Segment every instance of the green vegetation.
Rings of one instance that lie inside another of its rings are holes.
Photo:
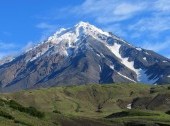
[[[160,116],[160,113],[153,112],[153,111],[139,110],[133,109],[135,110],[128,110],[116,113],[114,113],[106,117],[107,118],[115,118],[126,117],[141,116]]]
[[[8,119],[12,119],[13,121],[14,117],[9,114],[8,113],[1,110],[0,112],[0,116]]]
[[[61,112],[57,110],[52,111],[55,113],[61,114]]]
[[[43,118],[44,117],[44,113],[37,110],[36,108],[32,107],[25,107],[16,102],[17,101],[12,100],[6,101],[2,99],[0,101],[0,105],[3,106],[7,105],[11,108],[12,108],[21,112],[27,113],[31,115],[39,118]]]
[[[14,100],[10,100],[9,103],[9,107],[10,107],[17,110],[21,112],[24,112],[36,117],[41,118],[43,118],[44,117],[44,113],[37,110],[36,108],[32,107],[24,107],[15,101]]]
[[[26,126],[34,126],[30,124],[28,124],[26,123],[18,120],[14,120],[14,123]]]
[[[0,94],[0,124],[7,126],[19,126],[54,126],[58,125],[67,126],[81,126],[82,124],[86,125],[101,126],[126,126],[135,124],[148,125],[170,125],[170,118],[169,111],[170,101],[167,100],[170,99],[170,94],[169,85],[163,86],[152,86],[140,84],[122,84],[100,85],[97,84],[95,85],[69,86],[65,87],[55,87],[46,89],[42,89],[5,94]],[[131,102],[135,102],[132,106],[131,110],[127,110],[127,105],[133,103]]]

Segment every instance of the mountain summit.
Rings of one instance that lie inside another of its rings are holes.
[[[0,69],[0,80],[1,92],[5,92],[16,91],[24,89],[30,89],[44,87],[48,87],[62,85],[84,84],[95,83],[106,84],[104,83],[125,82],[129,82],[138,83],[136,82],[151,84],[163,84],[170,83],[170,60],[152,51],[136,47],[132,45],[120,38],[116,36],[111,33],[105,32],[98,28],[88,23],[84,22],[81,22],[71,28],[66,29],[62,28],[53,35],[48,38],[47,40],[28,50],[21,55],[11,60],[3,62],[1,60]]]

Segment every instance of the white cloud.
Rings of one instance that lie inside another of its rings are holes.
[[[6,42],[1,42],[0,40],[0,59],[1,59],[7,56],[13,56],[17,54],[16,48],[20,47],[19,46],[15,44]]]
[[[25,45],[26,46],[22,48],[22,52],[23,50],[24,52],[35,46],[35,43],[31,41],[29,42]]]
[[[3,52],[5,51],[0,51],[0,60],[5,57],[14,57],[19,53],[16,51],[7,51]]]
[[[122,37],[126,38],[127,36],[127,35],[123,27],[122,28],[120,24],[114,24],[112,25],[104,26],[103,30],[109,32],[111,32],[116,35],[120,37]]]
[[[139,31],[141,32],[146,31],[151,32],[149,31],[156,32],[161,32],[167,30],[169,30],[170,26],[170,17],[166,15],[168,14],[169,16],[170,6],[170,1],[166,0],[154,0],[156,1],[150,0],[134,0],[85,0],[82,4],[68,9],[73,10],[70,12],[79,16],[84,16],[92,18],[98,23],[101,24],[108,24],[113,26],[118,23],[120,24],[120,28],[125,27],[125,24],[120,21],[123,21],[133,19],[126,25],[131,25],[128,30],[134,30],[138,32]]]
[[[42,22],[38,24],[37,23],[36,28],[43,30],[42,31],[42,36],[41,36],[39,41],[45,41],[43,40],[47,39],[47,37],[50,37],[48,36],[55,32],[58,27],[57,25],[53,25],[45,22]]]
[[[167,41],[163,42],[154,42],[154,44],[149,42],[146,42],[141,45],[143,48],[151,50],[158,51],[156,52],[166,49],[168,49],[170,45],[170,41]]]
[[[148,4],[144,4],[146,3],[141,1],[139,2],[133,2],[130,0],[129,0],[130,2],[123,0],[119,1],[121,0],[97,0],[99,1],[93,0],[87,0],[81,5],[77,6],[72,9],[73,10],[72,12],[79,15],[84,15],[89,16],[95,18],[96,22],[101,23],[111,23],[113,22],[125,20],[130,18],[136,15],[142,11],[142,10],[146,9],[147,5]]]
[[[145,49],[152,50],[165,56],[169,58],[170,58],[170,48],[169,50],[170,44],[170,38],[166,38],[163,42],[163,40],[157,41],[156,40],[151,42],[147,41],[146,41],[142,43],[138,43],[139,47],[141,47]]]
[[[3,52],[0,52],[0,59],[2,59],[5,55]]]
[[[134,30],[138,32],[143,32],[147,31],[150,32],[154,32],[158,33],[163,31],[168,30],[170,29],[170,23],[169,25],[170,19],[170,17],[163,17],[165,18],[158,16],[159,17],[151,16],[153,17],[145,18],[140,20],[136,23],[131,25],[129,28],[130,30]]]
[[[43,22],[40,23],[35,26],[40,29],[52,29],[57,26],[53,25]]]
[[[155,9],[159,11],[163,11],[167,13],[168,13],[169,10],[170,12],[170,1],[168,0],[156,0],[154,5]]]
[[[143,7],[133,4],[129,3],[121,3],[121,4],[115,7],[114,12],[115,15],[122,15],[131,14],[138,11],[143,10]]]
[[[165,56],[170,59],[170,55],[168,54]]]
[[[11,36],[13,34],[11,33],[6,31],[4,31],[2,32],[1,33],[6,36]]]
[[[6,50],[7,49],[11,49],[17,47],[15,44],[11,43],[4,42],[0,42],[0,49]]]

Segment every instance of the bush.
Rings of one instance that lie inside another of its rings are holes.
[[[42,118],[46,115],[44,113],[37,110],[36,108],[32,107],[25,107],[13,100],[8,101],[6,100],[0,99],[0,106],[8,105],[10,107],[21,112],[27,113],[28,114],[32,116],[34,116],[40,118]],[[1,114],[3,115],[2,111]],[[6,114],[7,116],[7,113]],[[10,119],[10,116],[9,117]]]
[[[165,112],[166,114],[170,115],[170,109],[169,111]]]
[[[43,112],[38,111],[36,108],[32,107],[27,107],[29,108],[25,108],[25,112],[31,115],[39,118],[43,118],[45,116]]]
[[[61,112],[57,110],[54,110],[53,113],[56,113],[61,114]]]
[[[15,101],[14,100],[10,100],[9,102],[9,106],[12,108],[17,110],[21,112],[28,113],[28,114],[39,118],[43,118],[45,116],[43,112],[38,111],[36,108],[32,107],[25,107],[19,104]]]
[[[168,86],[168,90],[170,90],[170,86]]]
[[[2,99],[0,99],[0,106],[5,106],[3,105],[7,104],[7,101]]]
[[[143,110],[145,111],[141,110],[127,110],[129,111],[125,111],[114,113],[106,117],[107,118],[115,118],[128,117],[139,116],[137,117],[142,116],[160,116],[160,114],[158,113],[154,113],[150,111],[147,111]]]
[[[151,87],[150,90],[150,94],[156,93],[156,91],[154,87]]]
[[[27,126],[33,126],[30,124],[26,123],[22,121],[16,120],[14,120],[14,123],[21,124]]]
[[[9,114],[6,112],[0,110],[0,116],[8,119],[14,120],[14,117]]]
[[[9,107],[14,108],[12,109],[18,110],[22,112],[26,111],[25,110],[25,107],[24,107],[16,102],[17,101],[11,100],[10,100],[8,104],[9,104]]]

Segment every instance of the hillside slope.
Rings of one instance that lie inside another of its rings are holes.
[[[170,85],[162,86],[151,86],[140,84],[129,84],[125,84],[103,85],[90,85],[74,86],[58,87],[46,89],[23,91],[14,93],[6,94],[1,94],[0,107],[0,124],[7,126],[13,125],[42,126],[53,126],[60,125],[65,126],[69,125],[78,126],[84,126],[88,125],[97,126],[117,126],[140,125],[138,124],[151,126],[157,124],[158,126],[165,125],[170,125],[169,107],[170,105],[169,98],[170,100]]]

